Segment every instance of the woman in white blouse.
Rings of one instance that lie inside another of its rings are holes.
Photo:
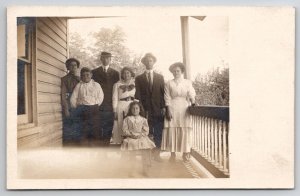
[[[113,142],[113,143],[120,144],[122,141],[122,129],[124,116],[126,116],[128,112],[128,107],[130,103],[134,100],[135,91],[134,72],[128,67],[124,67],[121,71],[121,80],[114,84],[113,91],[113,109],[115,116],[115,120],[117,120],[117,123],[114,123],[113,134],[112,138]]]
[[[188,162],[188,159],[191,147],[191,142],[192,124],[191,117],[188,112],[188,107],[192,105],[193,107],[195,104],[195,91],[192,85],[191,81],[183,78],[183,74],[185,70],[185,67],[183,63],[178,62],[171,65],[169,69],[172,73],[174,77],[174,79],[167,82],[165,86],[165,101],[167,108],[162,139],[162,143],[161,148],[163,150],[171,152],[171,156],[170,161],[175,161],[176,152],[179,152],[183,153],[183,160]]]

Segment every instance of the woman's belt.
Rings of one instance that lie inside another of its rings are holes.
[[[121,101],[133,101],[134,99],[134,97],[130,97],[132,96],[128,97],[118,99]]]

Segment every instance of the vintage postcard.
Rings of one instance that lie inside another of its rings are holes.
[[[175,189],[294,188],[294,82],[295,60],[295,9],[291,7],[119,7],[62,7],[16,6],[7,8],[7,172],[7,189]]]

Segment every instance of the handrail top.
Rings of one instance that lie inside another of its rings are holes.
[[[204,117],[221,120],[228,122],[229,122],[229,107],[227,106],[190,106],[188,109],[190,114],[192,115]]]
[[[198,105],[194,106],[194,107],[198,108],[196,107],[205,108],[229,108],[229,106],[225,106],[211,105]]]

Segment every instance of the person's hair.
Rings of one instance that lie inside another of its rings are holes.
[[[177,62],[173,64],[169,67],[169,71],[173,73],[175,68],[178,68],[176,67],[180,68],[182,73],[185,72],[185,65],[184,64],[180,62]]]
[[[80,65],[79,59],[78,61],[76,58],[70,58],[68,59],[67,59],[65,63],[67,70],[69,70],[69,66],[72,62],[76,62],[78,69]]]
[[[121,79],[124,80],[125,79],[123,75],[124,75],[125,71],[129,71],[131,73],[131,77],[135,77],[135,73],[133,71],[130,67],[124,67],[123,69],[122,67],[121,74]]]
[[[132,109],[134,105],[138,105],[140,109],[140,113],[139,114],[144,117],[145,117],[145,113],[143,107],[141,103],[137,101],[134,101],[130,103],[128,112],[126,116],[126,117],[131,116],[133,116]]]
[[[145,55],[141,60],[141,61],[145,66],[145,63],[146,59],[150,57],[151,58],[155,61],[154,62],[155,64],[157,60],[155,56],[151,53],[146,53]]]
[[[83,73],[87,72],[92,73],[91,69],[90,69],[87,67],[83,67],[80,72],[81,77]]]

